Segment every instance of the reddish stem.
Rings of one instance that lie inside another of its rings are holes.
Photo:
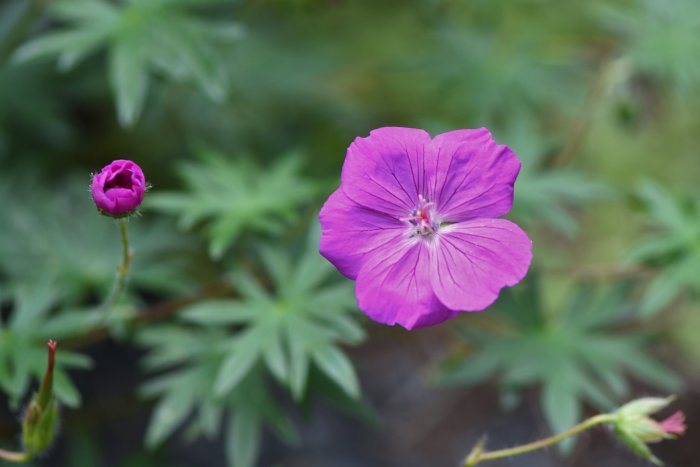
[[[47,407],[52,395],[53,383],[53,372],[55,364],[55,354],[57,347],[57,341],[53,340],[48,340],[48,366],[41,384],[39,392],[38,401],[39,406],[43,409]]]

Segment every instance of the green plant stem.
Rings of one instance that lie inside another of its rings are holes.
[[[127,226],[127,221],[124,217],[117,220],[120,229],[122,248],[122,261],[118,267],[116,280],[113,288],[106,301],[102,305],[101,309],[105,314],[114,305],[124,291],[126,287],[127,278],[131,262],[132,256],[129,246],[129,242]]]
[[[483,444],[479,442],[464,462],[464,467],[473,467],[482,462],[492,460],[515,456],[534,451],[558,443],[563,440],[578,434],[595,426],[611,422],[613,419],[613,414],[601,414],[590,418],[575,426],[563,432],[541,440],[511,448],[488,452],[482,449]]]
[[[30,461],[30,456],[24,452],[20,452],[8,451],[0,449],[0,458],[7,461],[17,463],[24,463]]]

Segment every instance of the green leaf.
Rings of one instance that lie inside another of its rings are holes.
[[[266,341],[262,332],[256,329],[248,331],[243,335],[237,339],[230,352],[220,369],[215,382],[214,391],[217,396],[223,396],[236,386],[248,373],[253,367],[260,357]]]
[[[332,346],[324,346],[314,350],[312,355],[314,361],[318,367],[336,383],[352,398],[358,398],[360,394],[360,389],[354,369],[351,363],[345,355],[338,349]]]
[[[272,374],[282,383],[286,383],[288,378],[288,367],[287,358],[284,352],[281,336],[277,335],[277,331],[275,331],[275,336],[270,338],[270,343],[267,348],[264,355],[265,363]]]
[[[64,371],[54,371],[54,388],[56,396],[62,403],[71,408],[78,408],[81,404],[81,395]]]
[[[210,255],[217,260],[233,245],[243,232],[250,231],[268,236],[278,234],[282,226],[295,217],[298,209],[317,193],[312,182],[299,174],[300,158],[293,155],[285,155],[275,164],[263,169],[246,158],[232,159],[216,154],[204,152],[202,163],[184,165],[181,172],[187,187],[186,193],[154,193],[146,199],[144,206],[179,216],[179,226],[189,229],[204,223],[204,231],[209,241]],[[277,196],[282,192],[286,196]]]
[[[670,304],[682,289],[682,275],[684,271],[678,267],[674,267],[661,272],[653,279],[646,290],[642,300],[640,311],[643,316],[648,317],[657,313]]]
[[[231,467],[253,467],[259,454],[260,446],[260,423],[258,418],[252,409],[240,409],[229,424],[229,429],[227,447],[227,455],[230,461]]]
[[[628,312],[630,287],[586,284],[573,288],[563,301],[551,303],[543,299],[536,273],[510,293],[502,294],[486,323],[460,330],[471,351],[466,357],[448,359],[443,368],[441,382],[468,385],[484,382],[493,378],[509,398],[516,398],[529,387],[540,386],[542,411],[552,432],[560,432],[578,423],[582,405],[587,402],[601,411],[608,411],[628,397],[630,386],[625,377],[640,379],[665,390],[677,390],[680,384],[679,378],[650,356],[648,332],[631,325],[635,315]],[[556,313],[549,310],[546,306],[556,306]]]
[[[474,358],[465,358],[456,364],[454,367],[446,369],[440,376],[440,382],[444,384],[456,384],[468,386],[485,382],[497,372],[501,364],[499,357],[494,353],[486,353]]]
[[[544,383],[541,396],[541,402],[543,413],[554,433],[560,433],[572,427],[578,422],[581,415],[581,408],[577,398],[577,391],[576,386],[572,384],[572,374],[566,371],[556,372],[552,372]],[[573,439],[570,438],[559,445],[565,453],[570,451],[573,446]]]
[[[58,32],[46,35],[26,43],[17,49],[12,57],[14,63],[19,64],[45,57],[59,55],[63,63],[61,68],[65,70],[72,68],[83,57],[100,47],[107,39],[110,32],[108,28],[100,27],[99,28],[79,29]]]
[[[304,348],[291,328],[287,328],[287,341],[289,346],[290,354],[289,381],[292,394],[295,400],[299,401],[303,397],[306,387],[306,383],[308,378],[309,366],[309,361]]]
[[[162,441],[172,434],[172,432],[180,426],[191,411],[193,402],[188,395],[175,392],[168,396],[160,400],[155,407],[145,438],[146,446],[150,449],[157,447]]]
[[[141,45],[136,43],[129,43],[124,41],[117,44],[110,52],[109,73],[111,86],[116,97],[119,121],[124,126],[131,126],[138,118],[142,110],[146,96],[149,80],[146,60],[142,52]]]
[[[233,300],[209,300],[204,302],[199,302],[184,309],[179,313],[184,319],[204,325],[227,325],[244,323],[249,321],[255,317],[255,309]]]

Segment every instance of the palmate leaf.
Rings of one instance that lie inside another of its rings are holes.
[[[647,286],[642,297],[640,311],[643,316],[651,316],[666,308],[680,295],[685,292],[690,292],[696,295],[700,293],[700,252],[700,200],[696,199],[678,199],[659,185],[647,181],[640,186],[639,195],[645,209],[648,214],[651,233],[630,249],[625,258],[628,263],[650,266],[656,268],[656,273]]]
[[[535,289],[531,286],[523,289],[508,290],[496,304],[492,316],[497,319],[496,325],[477,329],[467,329],[460,331],[474,349],[468,356],[448,361],[440,378],[447,384],[470,385],[478,384],[494,378],[498,380],[505,400],[512,398],[512,393],[534,386],[541,387],[541,405],[544,416],[553,432],[559,432],[575,424],[580,417],[583,403],[588,403],[603,411],[610,410],[628,396],[629,388],[625,375],[635,377],[666,391],[677,391],[682,383],[675,374],[647,354],[650,337],[633,331],[621,332],[616,327],[635,316],[625,301],[629,287],[615,286],[599,289],[584,285],[574,292],[558,313],[549,313],[543,308],[542,301],[531,295]],[[535,275],[530,275],[525,284],[531,283]]]
[[[233,274],[233,284],[242,296],[242,300],[203,302],[183,311],[183,319],[206,326],[225,324],[245,324],[245,328],[232,339],[214,386],[214,392],[219,396],[226,394],[259,362],[264,363],[279,382],[287,386],[297,400],[303,396],[310,363],[314,363],[352,397],[359,397],[359,388],[353,367],[343,353],[336,347],[337,343],[356,344],[365,337],[361,329],[348,315],[355,305],[351,287],[345,283],[326,285],[334,273],[333,268],[317,253],[315,243],[310,243],[295,267],[287,266],[290,262],[284,253],[267,248],[262,255],[269,267],[279,257],[279,263],[289,267],[289,275],[272,274],[274,292],[269,292],[256,280],[245,274]]]
[[[194,14],[191,9],[204,3],[178,0],[137,1],[114,4],[104,0],[62,0],[51,5],[48,12],[66,26],[56,31],[50,31],[20,47],[14,55],[15,62],[23,62],[41,57],[56,56],[61,69],[70,69],[96,50],[106,47],[108,56],[108,75],[116,101],[119,120],[123,126],[130,126],[137,120],[142,111],[153,72],[161,72],[171,80],[192,82],[212,100],[219,101],[225,97],[228,82],[220,45],[232,44],[242,36],[242,29],[234,22],[207,21]]]
[[[270,380],[278,381],[299,402],[306,393],[311,368],[315,367],[350,398],[358,399],[360,390],[353,365],[338,345],[360,343],[365,334],[352,315],[355,305],[352,286],[345,281],[337,281],[337,272],[317,253],[318,231],[314,228],[299,258],[271,248],[262,248],[260,255],[269,279],[264,284],[258,275],[239,272],[232,274],[231,281],[241,298],[208,300],[188,306],[179,313],[181,324],[155,326],[141,331],[138,336],[139,343],[150,349],[144,360],[146,368],[162,373],[145,384],[142,391],[146,395],[159,397],[148,431],[147,444],[151,447],[158,445],[187,420],[192,434],[215,435],[221,419],[226,420],[227,453],[231,466],[239,467],[253,466],[260,450],[261,430],[267,425],[285,442],[295,443],[296,434],[290,421],[269,393]]]
[[[11,311],[7,323],[0,322],[0,390],[7,394],[13,409],[17,409],[29,389],[36,381],[41,379],[46,369],[46,361],[47,357],[46,344],[49,339],[61,340],[82,334],[96,324],[98,316],[84,309],[80,315],[81,319],[71,319],[70,327],[62,324],[67,315],[63,310],[50,311],[60,303],[59,287],[51,280],[47,279],[38,283],[11,286],[7,293],[8,299],[6,303]],[[71,368],[86,369],[92,366],[91,360],[83,355],[63,349],[57,353],[54,377],[56,398],[69,407],[78,407],[81,403],[80,394],[73,384],[66,371]]]
[[[264,234],[279,233],[290,219],[294,218],[299,207],[310,200],[317,193],[314,184],[299,173],[301,161],[297,155],[287,155],[274,165],[264,169],[255,165],[248,159],[228,159],[221,155],[209,152],[202,155],[202,162],[183,165],[181,172],[187,191],[154,193],[145,200],[145,206],[178,216],[180,227],[190,229],[199,224],[204,224],[210,244],[210,255],[215,258],[220,258],[244,231],[252,231]]]
[[[571,238],[577,235],[580,223],[572,212],[572,208],[581,208],[589,203],[611,197],[614,193],[610,187],[593,179],[582,172],[569,168],[550,168],[546,166],[547,159],[557,147],[545,140],[536,128],[532,128],[529,120],[516,121],[500,140],[513,149],[521,161],[522,167],[515,188],[514,204],[510,216],[527,225],[545,225],[558,232]]]

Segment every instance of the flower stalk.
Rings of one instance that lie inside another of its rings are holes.
[[[124,291],[126,287],[127,279],[133,254],[130,248],[126,218],[118,218],[117,222],[119,226],[122,246],[122,259],[120,264],[118,265],[116,279],[114,285],[110,294],[101,307],[102,313],[107,313],[117,301]]]
[[[90,190],[97,209],[101,214],[116,219],[120,230],[122,249],[122,260],[117,269],[117,277],[111,293],[100,308],[103,314],[110,309],[119,298],[125,289],[132,257],[132,253],[129,247],[129,241],[127,225],[127,219],[136,213],[137,209],[140,205],[148,188],[142,169],[135,162],[128,160],[115,160],[106,166],[98,173],[93,175]]]
[[[533,442],[511,448],[493,451],[484,451],[484,441],[477,443],[477,444],[464,462],[464,467],[473,467],[482,462],[515,456],[527,453],[553,445],[598,425],[612,422],[614,418],[612,414],[601,414],[590,418],[571,428],[561,433]]]
[[[533,442],[511,448],[493,451],[486,451],[483,439],[476,444],[463,463],[463,467],[474,467],[482,462],[515,456],[527,453],[553,445],[598,425],[610,425],[616,437],[631,450],[638,455],[657,465],[662,465],[661,461],[655,457],[649,448],[648,444],[670,439],[674,439],[686,431],[684,414],[680,411],[675,413],[670,417],[660,422],[650,419],[650,415],[664,408],[674,400],[674,396],[666,398],[643,398],[635,400],[624,405],[614,412],[596,415],[561,433]]]

